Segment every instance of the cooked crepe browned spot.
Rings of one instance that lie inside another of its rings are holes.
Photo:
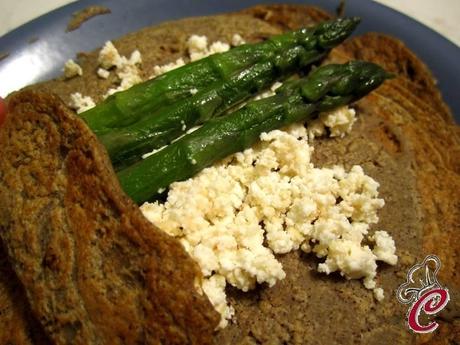
[[[270,289],[261,287],[247,294],[229,289],[230,299],[236,310],[236,322],[215,335],[215,344],[411,344],[418,343],[443,344],[460,343],[459,295],[460,283],[456,270],[459,266],[458,248],[460,223],[459,129],[441,98],[431,75],[427,68],[398,40],[378,34],[369,34],[350,40],[332,53],[329,61],[346,61],[353,57],[377,62],[399,76],[357,104],[359,119],[350,135],[342,139],[323,139],[315,142],[314,163],[321,166],[362,164],[366,173],[379,181],[381,194],[387,203],[380,213],[380,223],[373,228],[387,230],[395,239],[400,260],[396,267],[380,265],[377,283],[384,288],[386,297],[383,303],[377,303],[370,292],[358,281],[347,281],[337,275],[326,276],[315,272],[319,259],[298,252],[280,256],[288,277]],[[163,24],[128,35],[113,42],[123,55],[128,55],[135,49],[140,49],[143,58],[142,75],[146,77],[152,74],[154,65],[170,62],[186,54],[185,42],[191,34],[207,35],[210,42],[220,40],[229,42],[233,34],[238,33],[249,43],[288,29],[293,29],[329,18],[327,13],[309,6],[271,5],[252,8],[236,14],[199,18],[191,18]],[[407,329],[404,318],[408,307],[397,303],[394,293],[397,286],[405,281],[407,271],[416,261],[420,261],[429,253],[440,255],[443,265],[439,279],[448,288],[453,298],[438,320],[440,327],[433,335],[416,336]],[[79,56],[84,72],[83,76],[67,81],[60,79],[31,87],[55,92],[67,102],[71,92],[79,92],[99,100],[115,79],[103,80],[97,77],[97,51]]]
[[[206,297],[198,294],[194,288],[195,279],[200,276],[197,266],[186,253],[179,242],[157,229],[143,217],[138,208],[121,190],[105,151],[84,123],[64,106],[57,97],[29,91],[19,93],[10,98],[8,103],[9,115],[0,135],[2,181],[0,185],[0,235],[6,247],[11,264],[24,287],[33,312],[55,344],[209,344],[219,318]]]

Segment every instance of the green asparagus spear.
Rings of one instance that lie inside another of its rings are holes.
[[[212,86],[205,90],[163,109],[161,113],[153,117],[149,116],[144,117],[130,126],[113,129],[106,133],[99,135],[99,139],[105,146],[116,170],[128,166],[141,159],[141,155],[169,144],[172,140],[184,134],[186,130],[196,125],[201,124],[221,114],[237,103],[249,98],[256,92],[268,87],[273,81],[302,67],[308,65],[322,57],[324,53],[311,52],[300,46],[295,46],[274,59],[257,63],[231,77],[228,81],[221,83],[217,86]]]
[[[338,26],[337,22],[327,23],[327,36],[321,35],[316,37],[312,31],[309,49],[299,45],[293,47],[277,55],[269,57],[245,69],[234,74],[222,82],[215,83],[193,96],[181,100],[169,106],[161,108],[154,116],[148,113],[132,125],[121,128],[112,129],[106,133],[99,133],[99,138],[108,151],[114,167],[118,170],[140,160],[142,155],[168,144],[176,138],[184,134],[186,130],[195,125],[203,123],[213,117],[220,115],[236,104],[248,98],[256,92],[269,86],[273,81],[296,71],[322,58],[328,52],[324,47],[337,43],[337,36],[343,39],[344,23],[342,20]],[[356,20],[350,19],[346,28],[350,33],[352,26],[356,24]],[[323,40],[319,45],[319,38]]]
[[[346,18],[322,23],[312,28],[298,30],[273,37],[261,43],[244,45],[234,48],[227,52],[213,55],[186,65],[162,75],[156,78],[137,85],[125,91],[114,94],[95,107],[81,114],[82,117],[93,131],[97,134],[111,128],[123,127],[136,121],[147,113],[151,114],[162,107],[173,103],[190,95],[190,91],[194,89],[199,91],[213,83],[225,80],[235,73],[263,59],[269,59],[291,48],[299,45],[309,50],[328,50],[343,41],[353,30],[359,22],[359,18]]]
[[[138,203],[155,198],[173,182],[187,179],[211,164],[233,153],[244,150],[254,144],[259,138],[260,134],[299,121],[308,121],[319,111],[331,110],[359,99],[380,85],[389,75],[380,67],[369,62],[355,61],[343,65],[332,64],[318,68],[305,78],[285,83],[277,92],[275,96],[249,103],[241,109],[222,117],[210,120],[197,130],[184,136],[175,142],[140,162],[118,172],[118,177],[124,191]]]

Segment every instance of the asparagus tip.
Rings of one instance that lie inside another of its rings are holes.
[[[348,17],[346,18],[340,18],[333,20],[325,22],[321,25],[318,26],[317,30],[319,41],[320,46],[326,49],[330,49],[334,47],[342,42],[353,32],[360,22],[362,20],[358,17]]]

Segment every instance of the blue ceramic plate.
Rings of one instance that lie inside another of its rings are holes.
[[[238,10],[247,7],[265,2],[258,0],[203,0],[199,1],[183,0],[131,0],[128,5],[126,1],[108,0],[80,0],[45,15],[15,30],[0,38],[0,53],[10,53],[7,57],[0,61],[0,96],[5,96],[10,92],[29,84],[57,76],[66,60],[75,56],[76,52],[92,50],[102,45],[106,40],[116,38],[131,31],[167,20],[177,19],[182,17],[207,15]],[[444,98],[451,108],[458,122],[460,122],[460,99],[458,89],[460,82],[460,48],[427,27],[389,8],[368,0],[347,1],[346,15],[360,16],[363,20],[356,34],[371,31],[381,32],[395,36],[402,40],[430,67],[439,83],[440,88]],[[66,33],[65,30],[68,22],[74,12],[95,4],[109,7],[113,13],[93,18],[74,31]],[[290,0],[291,3],[306,3],[319,6],[334,13],[339,0],[318,0],[302,1]]]

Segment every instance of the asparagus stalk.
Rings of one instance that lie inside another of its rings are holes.
[[[142,161],[118,172],[118,177],[124,191],[138,203],[155,198],[173,182],[187,179],[211,164],[233,153],[244,150],[254,144],[259,138],[260,134],[299,121],[308,121],[319,111],[331,110],[359,99],[380,85],[389,75],[380,67],[369,62],[355,61],[343,65],[332,64],[318,68],[305,78],[289,82],[279,89],[275,96],[249,103],[241,109],[222,117],[212,119],[195,131],[184,136],[175,142]]]
[[[234,74],[222,82],[215,83],[194,95],[162,108],[153,115],[147,114],[130,126],[112,129],[105,133],[99,133],[99,139],[107,149],[115,169],[118,170],[140,160],[142,155],[168,144],[190,128],[221,114],[236,104],[248,98],[255,93],[269,86],[272,82],[323,58],[327,51],[325,47],[329,47],[336,43],[345,36],[344,32],[350,33],[357,20],[349,19],[344,26],[344,21],[327,23],[327,31],[325,25],[321,26],[322,34],[316,37],[314,31],[310,33],[310,41],[308,49],[299,44],[277,55],[269,56],[262,61],[256,63]]]
[[[359,22],[359,18],[345,18],[322,23],[312,28],[302,29],[273,37],[261,43],[244,45],[234,48],[227,52],[213,55],[186,65],[153,79],[137,85],[125,91],[116,93],[108,98],[97,106],[81,114],[82,117],[96,134],[106,131],[111,128],[123,127],[133,123],[146,114],[151,114],[162,107],[172,104],[190,95],[190,90],[195,89],[199,91],[213,83],[225,80],[235,73],[244,69],[263,59],[271,59],[290,48],[301,45],[308,50],[318,50],[323,52],[342,42],[353,30]]]
[[[116,170],[128,166],[141,159],[141,155],[169,144],[172,140],[181,136],[190,128],[196,125],[201,124],[221,114],[236,104],[250,97],[256,92],[268,87],[272,82],[283,75],[288,74],[319,59],[324,53],[307,51],[302,46],[297,46],[288,50],[274,59],[257,63],[231,77],[228,81],[214,85],[203,91],[163,109],[161,113],[154,116],[146,116],[130,126],[113,129],[106,133],[99,135],[99,139],[107,149],[113,165]]]

